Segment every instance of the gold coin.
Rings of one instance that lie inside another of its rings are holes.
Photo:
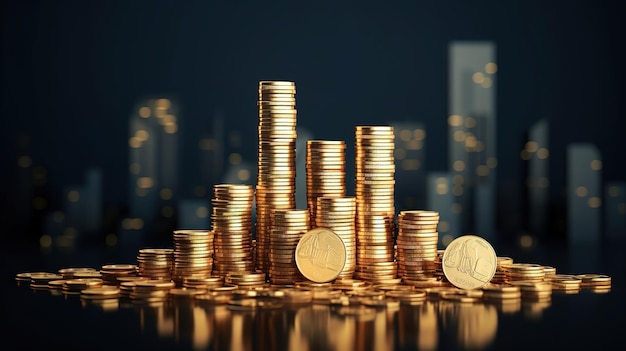
[[[481,237],[474,235],[463,235],[453,240],[446,248],[443,255],[443,271],[448,281],[459,288],[468,290],[480,288],[489,283],[495,273],[497,262],[497,256],[491,244]]]
[[[344,243],[338,235],[329,229],[320,227],[311,230],[305,233],[297,244],[295,259],[297,268],[304,277],[314,282],[320,283],[329,282],[335,279],[341,272],[345,266],[347,253]]]

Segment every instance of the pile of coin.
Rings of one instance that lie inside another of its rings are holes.
[[[395,206],[394,202],[395,176],[394,150],[395,146],[393,126],[357,126],[355,130],[355,174],[356,220],[357,265],[354,277],[374,282],[381,282],[395,279],[397,275],[397,264],[395,260],[394,242],[395,228]]]
[[[214,195],[212,199],[212,231],[214,235],[213,243],[214,249],[213,274],[224,275],[229,272],[250,272],[254,270],[252,239],[252,203],[254,199],[254,191],[251,185],[237,184],[216,184],[214,188]]]
[[[174,246],[174,261],[172,271],[172,277],[180,286],[186,277],[204,277],[212,275],[213,265],[214,241],[214,232],[207,230],[176,230],[173,232]]]
[[[119,285],[122,279],[130,278],[134,279],[138,277],[138,266],[135,264],[106,264],[101,266],[99,272],[102,278],[106,284],[111,285]],[[147,279],[146,277],[140,277],[143,279]]]
[[[308,140],[306,152],[306,186],[307,204],[311,214],[311,223],[316,224],[317,202],[317,198],[322,197],[344,197],[346,193],[345,176],[345,151],[346,145],[344,141],[338,140]]]
[[[430,276],[434,274],[437,267],[435,263],[438,249],[438,235],[437,228],[439,221],[439,213],[435,211],[421,210],[402,210],[398,216],[398,234],[396,240],[396,253],[398,264],[398,274],[405,280],[418,280],[424,276]]]
[[[271,284],[293,284],[294,281],[302,280],[303,278],[296,265],[294,252],[301,238],[310,228],[310,212],[306,209],[277,209],[272,212],[271,222],[272,226],[269,239],[269,280]]]
[[[329,197],[323,196],[317,198],[317,213],[315,227],[328,228],[338,235],[343,242],[346,252],[346,261],[342,271],[339,273],[338,278],[352,278],[356,269],[356,225],[355,221],[356,211],[356,198],[351,196],[347,197]]]
[[[258,133],[258,164],[256,194],[256,219],[255,228],[257,268],[267,273],[269,269],[269,237],[271,230],[271,211],[275,209],[293,209],[295,205],[295,180],[296,170],[295,166],[296,146],[296,122],[297,112],[295,108],[295,83],[285,81],[260,81],[258,89],[259,96],[258,103],[259,110]]]
[[[138,264],[138,270],[139,276],[146,277],[152,279],[172,279],[172,270],[174,258],[174,249],[170,248],[144,248],[139,250],[137,258]]]

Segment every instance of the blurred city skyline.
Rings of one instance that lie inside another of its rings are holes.
[[[12,206],[16,171],[20,161],[20,139],[26,135],[30,165],[44,167],[51,199],[61,201],[68,186],[84,183],[87,169],[102,169],[103,207],[122,206],[128,202],[129,134],[128,121],[139,101],[160,97],[175,100],[180,111],[179,125],[181,197],[193,197],[201,166],[198,162],[199,144],[216,130],[215,116],[222,116],[225,144],[241,156],[241,161],[256,165],[256,89],[259,80],[290,80],[297,84],[298,125],[310,131],[315,139],[346,140],[348,169],[353,171],[354,126],[406,122],[422,124],[426,133],[425,170],[448,171],[448,45],[455,40],[493,41],[497,46],[498,79],[497,92],[497,199],[522,201],[525,181],[524,163],[520,155],[526,144],[527,133],[538,121],[547,120],[550,126],[550,202],[563,208],[566,198],[566,150],[569,143],[592,143],[602,154],[602,182],[625,182],[626,172],[622,154],[626,120],[620,111],[624,70],[618,32],[623,5],[607,2],[500,2],[419,4],[401,2],[387,5],[364,4],[360,7],[250,4],[246,6],[192,2],[110,2],[106,3],[11,1],[2,4],[2,59],[1,150],[3,206]],[[221,164],[225,173],[228,162],[226,153]],[[505,207],[513,214],[521,205]],[[230,137],[238,140],[236,147],[229,144]],[[353,179],[345,179],[349,190]],[[58,202],[47,206],[62,207]]]

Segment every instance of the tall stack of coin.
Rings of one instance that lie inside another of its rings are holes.
[[[151,279],[158,279],[171,280],[174,255],[173,257],[173,249],[169,248],[143,248],[145,249],[140,249],[137,257],[138,265],[138,272],[139,276]]]
[[[306,184],[307,204],[311,214],[311,223],[316,226],[317,197],[344,197],[346,192],[345,179],[345,151],[346,145],[344,141],[338,140],[308,140],[306,154]]]
[[[173,232],[174,246],[174,261],[172,273],[173,280],[177,282],[178,286],[182,286],[183,282],[186,277],[205,277],[211,275],[213,267],[214,233],[208,230],[176,230]]]
[[[425,276],[433,276],[437,268],[435,261],[437,257],[438,243],[438,235],[437,228],[439,220],[439,213],[435,211],[421,210],[402,210],[398,216],[398,234],[396,239],[398,267],[399,276],[406,280],[418,280]]]
[[[346,249],[346,262],[344,268],[339,274],[338,279],[348,279],[352,278],[356,269],[356,226],[355,222],[356,210],[356,197],[327,197],[323,196],[317,198],[317,213],[315,226],[330,229],[342,239]]]
[[[273,284],[292,284],[296,281],[303,280],[303,277],[297,267],[295,259],[295,251],[300,239],[310,228],[309,209],[299,210],[278,209],[272,211],[272,228],[269,239],[269,281]]]
[[[295,205],[295,182],[296,170],[295,166],[296,146],[296,134],[295,83],[285,81],[260,81],[259,86],[259,98],[258,102],[259,112],[258,135],[258,166],[256,192],[256,221],[255,225],[257,268],[267,273],[269,269],[269,237],[271,230],[271,210],[276,209],[293,209]]]
[[[212,227],[214,235],[213,243],[214,247],[213,264],[213,274],[224,276],[230,272],[250,272],[254,270],[254,264],[252,252],[252,202],[254,198],[254,191],[252,186],[243,184],[216,184],[214,188],[214,196],[211,201],[212,205]]]
[[[357,263],[355,278],[376,282],[397,278],[397,265],[394,259],[395,208],[394,203],[395,174],[394,151],[394,126],[357,126],[355,134],[355,175],[356,217]]]

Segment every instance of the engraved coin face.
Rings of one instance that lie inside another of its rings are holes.
[[[489,283],[495,273],[497,264],[497,257],[495,251],[489,242],[479,236],[473,235],[463,235],[453,240],[445,249],[442,260],[442,265],[443,271],[448,281],[457,287],[463,289],[475,289],[480,288]]]
[[[315,228],[305,233],[298,242],[295,253],[296,266],[304,277],[314,282],[322,283],[334,280],[342,271],[346,262],[346,249],[344,243],[338,235],[328,228]]]

